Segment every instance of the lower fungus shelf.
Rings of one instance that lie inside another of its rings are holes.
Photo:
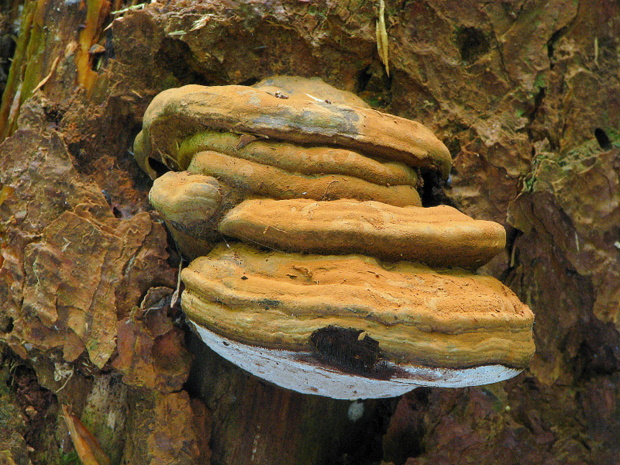
[[[317,358],[313,352],[300,352],[265,348],[241,343],[219,335],[199,325],[194,325],[199,336],[212,350],[249,373],[281,387],[305,394],[310,394],[339,399],[389,398],[402,395],[418,387],[444,387],[455,388],[496,383],[513,377],[523,371],[497,364],[461,369],[438,368],[409,365],[396,365],[386,361],[385,370],[393,374],[387,380],[344,371],[338,367],[327,364]]]
[[[532,334],[533,314],[509,289],[492,277],[476,275],[465,270],[436,271],[428,267],[406,262],[383,264],[371,257],[359,255],[326,256],[264,251],[241,243],[217,247],[206,256],[194,260],[181,274],[185,289],[182,296],[182,309],[192,322],[228,338],[254,346],[298,352],[311,351],[313,346],[323,358],[337,364],[371,368],[374,364],[372,350],[350,343],[351,334],[363,335],[378,343],[382,359],[401,365],[430,366],[454,369],[497,364],[518,368],[526,367],[534,349]],[[330,326],[340,328],[340,338],[325,337]]]

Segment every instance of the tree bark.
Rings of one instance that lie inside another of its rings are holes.
[[[98,442],[111,463],[244,464],[498,463],[615,463],[620,453],[619,383],[620,241],[620,98],[617,2],[555,0],[544,2],[385,1],[390,77],[377,52],[376,23],[380,5],[366,1],[175,1],[138,5],[106,1],[24,0],[16,46],[0,109],[0,335],[3,387],[0,391],[0,457],[11,463],[62,463],[93,450],[72,446],[61,406],[68,407],[91,440]],[[186,84],[248,84],[275,74],[318,76],[334,86],[357,93],[378,110],[421,121],[450,147],[454,165],[443,198],[474,218],[495,220],[508,228],[509,248],[484,269],[510,286],[535,311],[537,352],[528,370],[515,379],[492,386],[455,390],[419,389],[396,400],[352,403],[293,393],[262,382],[227,363],[196,340],[171,302],[180,259],[147,199],[150,182],[133,161],[131,146],[148,103],[161,90]],[[3,2],[6,17],[15,3]]]

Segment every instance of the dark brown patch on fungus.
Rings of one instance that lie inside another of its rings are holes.
[[[364,331],[351,328],[344,328],[331,325],[313,332],[310,337],[310,344],[322,360],[338,367],[356,372],[367,374],[374,372],[380,359],[379,342],[367,335]]]

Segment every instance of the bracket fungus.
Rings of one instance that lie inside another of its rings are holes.
[[[163,217],[182,253],[193,261],[181,274],[184,285],[182,308],[202,339],[216,352],[256,376],[295,391],[345,399],[394,397],[420,386],[462,387],[507,380],[523,370],[534,352],[532,311],[497,279],[474,272],[505,247],[505,231],[500,224],[472,219],[449,206],[423,208],[417,189],[420,172],[433,170],[446,178],[452,160],[447,149],[424,125],[373,110],[355,95],[337,90],[318,79],[275,77],[251,86],[189,86],[163,91],[150,103],[134,148],[137,163],[155,180],[149,198]]]

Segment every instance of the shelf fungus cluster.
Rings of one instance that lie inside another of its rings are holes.
[[[299,392],[348,399],[398,396],[418,386],[459,387],[491,383],[510,378],[525,368],[533,353],[532,311],[495,278],[475,274],[475,269],[488,261],[505,246],[505,230],[497,223],[474,220],[448,206],[423,208],[417,189],[419,173],[433,170],[445,178],[450,171],[451,157],[445,146],[422,124],[373,110],[352,94],[334,89],[320,80],[280,77],[263,81],[253,86],[188,86],[167,90],[156,96],[145,113],[143,129],[134,143],[137,162],[154,180],[149,199],[164,218],[181,251],[193,261],[183,272],[182,308],[202,339],[219,354],[251,373],[276,384]]]

